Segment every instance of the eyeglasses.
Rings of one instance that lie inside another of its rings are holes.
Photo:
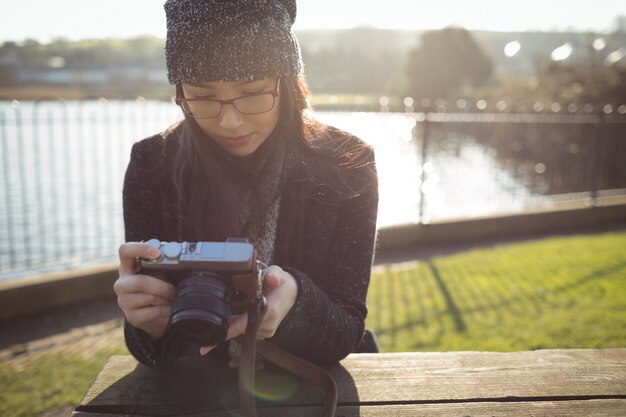
[[[255,115],[268,112],[274,108],[276,98],[279,93],[279,87],[280,79],[279,77],[273,90],[259,92],[245,95],[228,100],[222,100],[203,98],[191,98],[177,97],[174,102],[180,106],[186,114],[195,119],[207,119],[217,117],[221,112],[224,105],[232,104],[234,108],[244,115]],[[178,85],[178,95],[183,96],[182,87]]]

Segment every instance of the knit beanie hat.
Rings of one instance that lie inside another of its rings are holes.
[[[301,74],[303,69],[299,45],[291,28],[296,18],[296,0],[167,0],[164,6],[166,14],[167,32],[165,51],[169,83],[190,82],[248,81],[267,78],[291,76]]]

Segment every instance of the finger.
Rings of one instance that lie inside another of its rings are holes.
[[[238,336],[244,334],[247,326],[248,313],[244,314],[235,316],[231,316],[229,326],[227,333],[227,340]]]
[[[258,340],[262,340],[273,337],[275,334],[277,327],[275,326],[270,326],[266,328],[261,328],[257,334],[256,339]]]
[[[154,326],[158,323],[166,325],[169,320],[171,309],[169,306],[150,306],[140,309],[132,310],[125,314],[129,323],[136,327],[144,329],[150,325]]]
[[[128,276],[121,276],[114,284],[114,291],[120,296],[131,293],[144,293],[158,296],[173,301],[176,291],[175,287],[170,283],[166,281],[158,279],[154,277],[146,275],[130,275]]]
[[[151,306],[170,306],[173,300],[153,294],[141,293],[131,293],[123,296],[118,297],[118,304],[122,310],[129,310],[138,309]]]
[[[281,269],[280,276],[281,283],[279,287],[271,288],[265,292],[267,306],[267,310],[257,337],[259,339],[272,337],[281,323],[293,306],[296,300],[298,290],[297,284],[290,274]]]
[[[261,340],[262,339],[272,337],[275,333],[282,320],[283,316],[278,313],[275,306],[272,306],[272,302],[268,297],[268,308],[262,322],[257,335],[257,339]]]
[[[121,245],[118,251],[120,262],[120,272],[135,272],[137,269],[136,258],[157,259],[160,255],[160,251],[146,243],[140,242],[129,242]]]
[[[278,314],[278,313],[275,309],[269,308],[261,324],[257,333],[257,339],[260,340],[267,338],[273,337],[275,334],[284,317],[284,316]]]

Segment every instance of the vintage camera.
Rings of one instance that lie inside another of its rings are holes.
[[[162,242],[156,239],[150,239],[147,243],[160,250],[161,256],[156,260],[140,259],[142,273],[155,276],[161,276],[176,286],[176,292],[168,328],[176,337],[189,342],[207,346],[215,345],[225,340],[231,314],[240,312],[262,297],[262,273],[258,265],[254,248],[246,239],[231,238],[224,242]]]

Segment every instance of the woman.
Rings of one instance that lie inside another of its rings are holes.
[[[378,195],[373,151],[356,137],[316,122],[305,114],[306,96],[299,46],[291,29],[296,13],[295,0],[202,1],[170,0],[165,3],[167,22],[166,59],[169,82],[176,85],[177,99],[186,119],[162,134],[138,142],[133,148],[124,184],[124,214],[127,243],[121,245],[119,277],[114,288],[126,319],[125,336],[129,350],[139,361],[155,366],[169,363],[184,355],[224,354],[236,359],[239,346],[231,339],[245,333],[246,315],[231,316],[226,342],[216,346],[196,346],[174,338],[167,326],[176,289],[171,283],[140,273],[136,258],[158,258],[159,252],[144,242],[154,237],[162,241],[222,241],[230,237],[244,237],[253,243],[261,260],[269,265],[263,275],[263,290],[268,305],[257,338],[266,339],[301,357],[320,364],[336,362],[352,352],[368,350],[361,345],[367,311],[365,303],[374,248]]]

